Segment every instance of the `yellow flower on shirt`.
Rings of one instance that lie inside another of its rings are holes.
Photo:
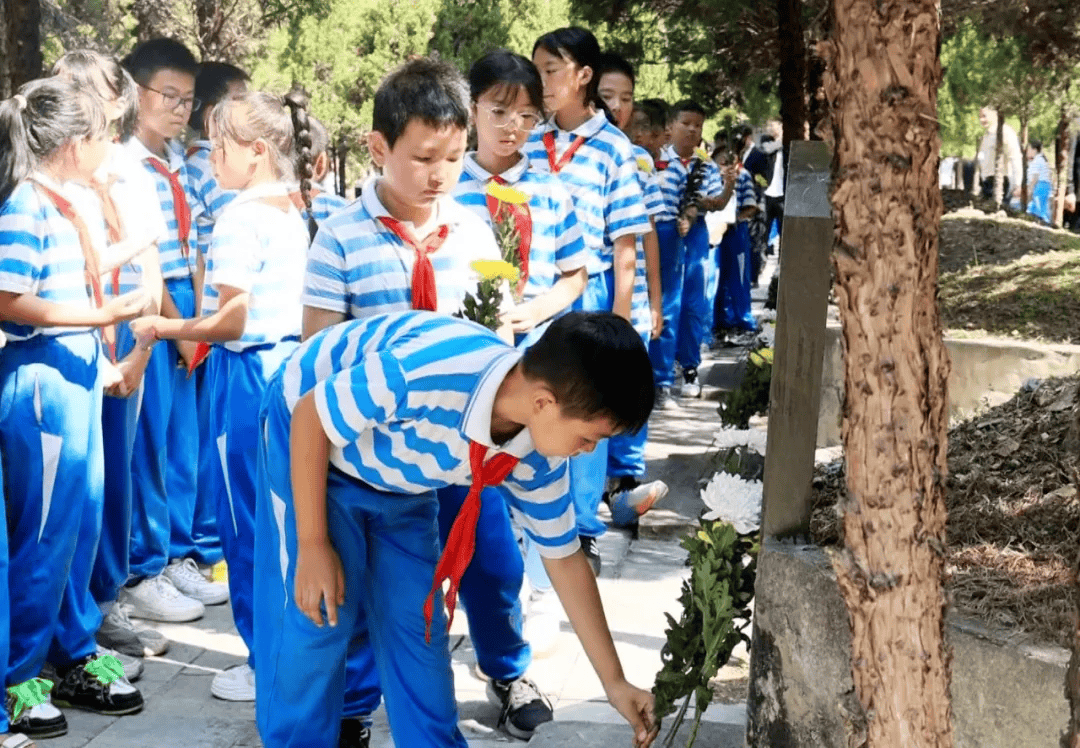
[[[528,201],[528,196],[524,193],[512,187],[500,184],[491,180],[486,187],[486,193],[503,203],[518,204],[526,204]]]
[[[711,159],[708,153],[705,149],[701,148],[697,148],[694,152],[696,156],[704,161]]]
[[[639,170],[647,174],[652,173],[653,167],[649,160],[643,157],[637,158],[637,163]]]

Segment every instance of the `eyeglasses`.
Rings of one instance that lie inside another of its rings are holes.
[[[143,88],[158,94],[162,96],[163,104],[167,109],[174,110],[181,107],[190,110],[198,109],[202,103],[200,99],[196,97],[183,97],[176,93],[169,93],[155,89],[145,85],[139,84]]]
[[[511,126],[524,131],[531,131],[541,122],[541,116],[537,113],[528,111],[522,112],[512,112],[502,107],[494,106],[480,106],[487,114],[492,125],[498,128],[506,128]]]

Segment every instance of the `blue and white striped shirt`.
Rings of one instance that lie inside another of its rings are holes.
[[[212,146],[208,140],[197,140],[193,144],[186,154],[185,163],[189,190],[193,196],[193,204],[198,203],[200,213],[194,223],[196,229],[198,250],[205,260],[209,250],[214,226],[224,209],[237,194],[235,190],[225,190],[220,187],[215,177],[210,160]]]
[[[586,266],[588,255],[585,249],[571,195],[555,176],[532,169],[528,159],[522,158],[517,164],[499,176],[511,187],[528,196],[528,206],[532,222],[532,238],[529,251],[529,276],[523,292],[523,300],[527,301],[549,290],[563,274]],[[477,163],[473,152],[465,155],[462,175],[453,193],[454,198],[484,221],[489,227],[493,226],[487,203],[486,189],[493,176]]]
[[[191,277],[195,268],[198,248],[197,235],[197,224],[202,212],[202,206],[191,191],[191,182],[186,167],[182,145],[177,141],[169,141],[166,145],[168,161],[163,160],[151,153],[137,137],[131,137],[124,145],[132,156],[141,162],[154,181],[161,212],[167,227],[168,235],[158,246],[163,279]],[[181,248],[172,190],[169,181],[151,166],[150,160],[156,160],[178,176],[186,194],[192,219],[186,258]]]
[[[332,444],[330,464],[380,491],[414,495],[451,485],[470,485],[469,441],[489,446],[488,458],[501,451],[521,459],[499,489],[543,555],[554,558],[569,556],[579,548],[566,459],[547,458],[538,453],[527,428],[502,445],[494,445],[491,435],[492,413],[498,388],[522,355],[493,333],[471,322],[436,313],[411,311],[338,324],[323,330],[301,345],[286,363],[283,375],[284,399],[291,412],[302,396],[313,391],[319,419]]]
[[[225,348],[238,352],[254,346],[277,343],[289,337],[300,338],[303,309],[301,300],[309,234],[305,223],[290,201],[286,211],[264,202],[263,198],[281,198],[287,201],[287,190],[282,183],[271,183],[241,191],[227,206],[215,224],[204,282],[203,314],[212,313],[218,309],[219,286],[228,286],[250,294],[244,333],[239,340],[223,343]]]
[[[0,207],[0,291],[22,295],[29,294],[50,302],[88,309],[93,306],[85,281],[85,262],[78,234],[73,223],[63,216],[46,195],[29,179],[22,181]],[[35,327],[2,320],[0,327],[9,340],[23,340],[39,335],[55,335],[87,328]],[[35,172],[31,177],[61,195],[65,195],[63,187],[41,172]]]
[[[567,165],[557,175],[572,195],[586,247],[589,251],[588,270],[591,276],[612,267],[614,241],[623,236],[645,234],[650,229],[643,203],[643,197],[636,175],[637,167],[631,142],[622,132],[609,123],[604,112],[599,112],[570,133],[558,128],[553,117],[535,130],[523,148],[523,153],[540,172],[552,172],[543,138],[546,132],[555,132],[555,155],[556,161],[567,151],[578,136],[586,138]]]
[[[736,177],[734,200],[737,212],[741,211],[745,208],[756,207],[760,207],[754,185],[753,177],[748,170],[740,166],[737,178]],[[743,222],[750,218],[742,218]]]
[[[661,160],[666,162],[666,168],[657,171],[657,181],[663,200],[663,210],[655,216],[656,220],[676,220],[678,216],[678,206],[685,190],[687,179],[696,159],[702,160],[705,165],[705,175],[699,193],[704,197],[717,197],[722,193],[724,185],[722,175],[714,161],[696,152],[689,163],[684,164],[672,146],[668,145],[661,151]]]
[[[631,315],[634,328],[639,334],[646,335],[651,334],[652,320],[648,284],[647,266],[643,238],[640,234],[636,239],[636,251],[635,278],[631,302]],[[656,179],[654,164],[650,154],[643,148],[634,144],[634,156],[638,168],[637,172],[644,198],[646,212],[650,217],[658,214],[663,208],[663,201]]]
[[[320,225],[331,216],[346,207],[350,201],[334,193],[319,189],[316,193],[313,189],[311,197],[312,201],[312,210],[316,223]],[[299,184],[290,184],[290,192],[299,192]],[[308,219],[308,213],[306,209],[300,212],[306,223]]]
[[[309,252],[304,286],[303,305],[340,313],[351,319],[412,308],[411,289],[415,251],[394,234],[377,217],[390,215],[377,196],[376,177],[365,184],[360,198],[322,223]],[[480,277],[470,265],[476,260],[500,260],[501,255],[490,227],[451,198],[447,197],[437,202],[437,222],[452,227],[444,244],[430,256],[435,273],[437,289],[437,312],[450,315],[460,311],[466,292],[475,294]]]

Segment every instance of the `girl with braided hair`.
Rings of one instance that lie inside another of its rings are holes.
[[[324,125],[308,112],[309,99],[307,93],[297,84],[284,99],[292,113],[297,145],[295,163],[297,180],[290,191],[290,197],[307,222],[310,236],[314,239],[320,223],[348,203],[344,198],[317,187],[325,178],[329,170],[329,137]]]
[[[229,570],[229,590],[236,627],[251,653],[253,642],[252,620],[255,489],[258,437],[256,419],[267,380],[299,342],[302,312],[301,295],[309,236],[303,219],[288,195],[297,148],[292,102],[265,93],[250,92],[219,102],[210,119],[211,163],[221,188],[238,192],[216,221],[211,241],[202,297],[203,317],[178,320],[153,315],[133,321],[132,330],[138,340],[149,347],[162,338],[212,343],[212,352],[206,359],[206,380],[212,402],[209,437],[217,446],[223,491],[218,494],[217,516],[223,551]],[[211,691],[218,698],[237,701],[254,700],[253,658],[249,654],[249,662],[215,676]]]

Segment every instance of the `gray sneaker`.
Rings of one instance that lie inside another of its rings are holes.
[[[158,631],[137,626],[129,618],[127,605],[116,602],[105,616],[96,637],[99,644],[129,656],[138,657],[164,654],[169,649],[169,640]]]

